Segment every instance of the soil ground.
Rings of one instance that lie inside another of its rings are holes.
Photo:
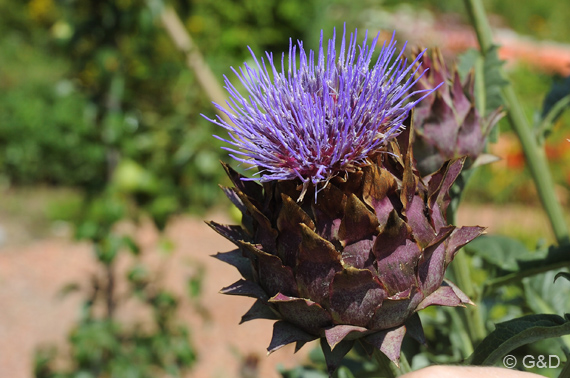
[[[278,377],[276,365],[291,367],[303,361],[311,346],[307,346],[295,355],[292,345],[266,357],[266,348],[269,344],[272,331],[272,322],[264,320],[253,321],[238,325],[242,316],[254,302],[249,298],[222,295],[218,293],[221,288],[237,281],[240,277],[236,269],[209,256],[220,251],[225,252],[232,249],[232,245],[214,232],[201,220],[189,218],[179,218],[167,229],[167,234],[174,244],[174,251],[170,257],[159,256],[160,237],[150,224],[136,230],[137,238],[143,246],[143,253],[149,256],[146,262],[162,272],[162,284],[182,297],[189,298],[185,292],[188,278],[201,268],[205,270],[202,292],[199,301],[203,309],[187,300],[181,304],[180,318],[191,330],[192,341],[200,359],[188,376],[203,378],[225,378],[240,377],[240,369],[246,360],[257,363],[259,377]],[[52,237],[27,244],[10,245],[0,248],[0,354],[0,378],[27,378],[33,375],[33,350],[40,345],[53,345],[64,346],[69,331],[78,318],[82,298],[81,293],[74,293],[62,298],[58,294],[64,285],[74,282],[85,284],[89,276],[96,271],[89,245],[85,243],[74,243],[63,237]],[[134,305],[128,306],[118,314],[119,318],[132,320],[143,316]],[[228,223],[223,216],[214,216],[215,220]],[[130,264],[127,260],[119,263],[124,268]]]

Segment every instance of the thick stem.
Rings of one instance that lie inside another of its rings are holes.
[[[514,92],[513,88],[509,85],[502,91],[509,110],[508,114],[508,118],[513,128],[517,134],[521,143],[528,167],[536,186],[538,194],[549,219],[558,244],[563,244],[569,241],[568,227],[554,189],[554,184],[544,150],[538,146],[538,144],[531,131],[530,125],[524,116],[522,109]]]
[[[452,264],[455,268],[455,272],[456,282],[460,289],[464,291],[466,295],[474,301],[475,305],[466,307],[464,310],[468,328],[472,343],[476,345],[487,336],[487,332],[484,323],[479,304],[478,295],[474,289],[474,285],[471,279],[470,272],[470,268],[464,251],[458,251],[460,252],[456,255]]]
[[[487,19],[483,4],[480,0],[464,0],[465,5],[472,24],[475,30],[479,44],[481,48],[483,55],[492,45],[492,34],[490,26]]]
[[[520,282],[523,278],[533,276],[545,272],[566,267],[568,267],[568,261],[562,261],[554,263],[548,265],[540,266],[534,269],[526,269],[523,271],[509,274],[496,278],[486,281],[483,286],[483,293],[489,292],[503,286],[517,282]]]
[[[374,348],[373,354],[379,365],[379,369],[380,377],[392,378],[396,378],[403,374],[404,374],[387,356],[378,349]],[[402,355],[403,357],[403,352]]]
[[[469,338],[462,338],[464,357],[468,356],[472,353],[465,352],[473,351],[474,345],[486,337],[486,330],[480,309],[477,305],[479,297],[474,289],[474,285],[471,279],[471,271],[467,257],[464,251],[460,250],[455,256],[453,262],[449,267],[450,272],[455,282],[475,304],[475,306],[468,306],[462,313],[463,322],[457,324],[462,325],[467,327]],[[451,190],[452,198],[451,204],[448,208],[447,213],[447,219],[449,224],[456,225],[456,221],[457,211],[465,189],[474,172],[474,168],[462,171]],[[457,316],[453,318],[457,321]]]
[[[505,106],[508,113],[508,119],[521,144],[528,168],[533,178],[537,191],[551,224],[553,231],[558,243],[562,244],[570,241],[568,227],[554,189],[554,184],[545,154],[534,137],[529,123],[524,114],[521,106],[511,85],[506,85],[502,91]],[[482,55],[486,54],[492,45],[492,33],[481,0],[464,0],[469,15],[476,32]]]
[[[464,313],[467,326],[471,340],[471,346],[466,346],[466,349],[473,349],[473,344],[476,344],[485,338],[487,334],[480,308],[478,305],[478,293],[474,290],[474,285],[471,279],[470,266],[464,251],[460,250],[455,256],[453,262],[449,267],[459,288],[475,303],[475,305],[466,307]],[[456,215],[453,211],[448,213],[448,222],[453,225],[456,224]]]
[[[464,358],[466,358],[472,354],[474,350],[473,344],[469,333],[463,326],[466,322],[462,320],[463,318],[459,316],[458,312],[456,308],[447,308],[449,314],[451,318],[452,323],[456,325],[456,331],[460,338],[461,342],[461,350]]]
[[[221,85],[216,78],[208,64],[207,64],[198,48],[193,41],[189,33],[175,11],[172,7],[165,7],[162,12],[161,19],[163,25],[171,38],[179,49],[186,54],[187,62],[188,67],[196,73],[196,78],[210,100],[222,106],[226,103],[226,96]],[[231,121],[227,115],[216,108],[219,116],[225,121],[231,124]]]
[[[412,372],[411,366],[410,365],[403,351],[402,350],[400,357],[400,370],[402,374],[406,374],[407,373]]]

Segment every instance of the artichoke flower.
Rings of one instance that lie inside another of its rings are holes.
[[[503,115],[501,108],[497,108],[484,117],[477,110],[474,91],[474,72],[470,70],[463,83],[455,66],[451,72],[447,67],[440,51],[436,48],[433,52],[431,57],[424,53],[422,65],[430,70],[415,83],[414,90],[429,90],[441,85],[438,91],[431,92],[414,110],[414,123],[415,131],[418,140],[413,144],[418,164],[418,168],[422,174],[427,174],[435,171],[444,161],[464,156],[468,159],[465,165],[469,167],[477,162],[477,165],[488,163],[499,159],[491,155],[484,154],[487,138],[492,130]]]
[[[243,278],[220,291],[225,294],[247,296],[256,300],[241,322],[257,319],[276,319],[268,353],[295,342],[297,350],[311,340],[320,339],[330,375],[356,341],[372,353],[375,347],[397,364],[403,338],[406,333],[423,343],[424,339],[418,311],[431,305],[460,306],[471,302],[454,284],[444,279],[445,270],[460,247],[484,232],[482,227],[455,227],[447,224],[445,214],[450,201],[449,189],[462,169],[464,158],[448,161],[430,177],[421,177],[414,166],[409,119],[410,110],[432,89],[411,92],[419,68],[416,64],[421,55],[410,65],[397,54],[395,38],[383,46],[376,63],[369,67],[378,37],[358,47],[355,32],[346,45],[344,34],[338,56],[335,50],[335,37],[329,40],[327,53],[323,53],[322,42],[317,57],[311,50],[308,55],[298,43],[300,63],[296,63],[296,47],[290,46],[288,72],[283,59],[281,71],[277,70],[269,53],[269,68],[254,57],[258,69],[246,66],[237,75],[249,93],[247,100],[226,78],[226,86],[231,96],[226,113],[234,124],[225,123],[221,118],[211,121],[229,130],[230,151],[236,160],[259,167],[259,177],[246,177],[223,165],[234,186],[221,188],[242,214],[242,225],[226,225],[208,222],[213,229],[236,245],[236,250],[214,256],[236,267]]]

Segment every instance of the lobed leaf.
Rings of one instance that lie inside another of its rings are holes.
[[[545,97],[543,104],[542,114],[542,119],[546,119],[549,114],[556,106],[559,102],[565,98],[570,95],[570,76],[569,76],[559,81],[555,81],[552,85],[549,91]],[[558,110],[560,111],[553,115],[550,122],[554,123],[561,114],[564,109],[570,106],[568,103],[562,108]]]
[[[570,334],[570,318],[568,313],[565,319],[557,315],[544,314],[525,316],[505,322],[496,325],[496,329],[481,342],[469,359],[470,364],[477,365],[493,365],[510,352],[519,347],[537,341],[561,336]]]

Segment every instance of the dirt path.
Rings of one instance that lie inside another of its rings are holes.
[[[185,295],[186,281],[198,266],[203,266],[206,271],[201,301],[211,317],[207,320],[187,301],[182,305],[181,317],[191,330],[193,343],[197,349],[199,361],[189,376],[203,378],[227,378],[238,377],[242,358],[258,359],[259,376],[265,378],[279,377],[275,368],[279,364],[291,367],[303,361],[311,346],[307,346],[295,355],[291,346],[266,357],[266,348],[270,340],[273,322],[262,320],[252,321],[238,326],[241,317],[253,303],[252,299],[218,294],[219,290],[240,278],[236,269],[209,256],[219,251],[230,251],[232,246],[198,219],[180,218],[173,222],[167,232],[176,247],[171,259],[151,258],[153,266],[162,265],[166,286],[181,295]],[[58,298],[57,293],[65,284],[72,282],[84,282],[94,269],[88,244],[73,243],[61,238],[38,241],[25,246],[9,247],[0,249],[0,372],[0,378],[32,378],[32,361],[34,348],[41,344],[54,344],[63,345],[69,329],[79,317],[81,294],[73,294],[63,299]],[[157,256],[159,237],[152,227],[146,226],[136,232],[146,254]],[[128,309],[119,316],[130,317],[138,315],[134,309]]]

